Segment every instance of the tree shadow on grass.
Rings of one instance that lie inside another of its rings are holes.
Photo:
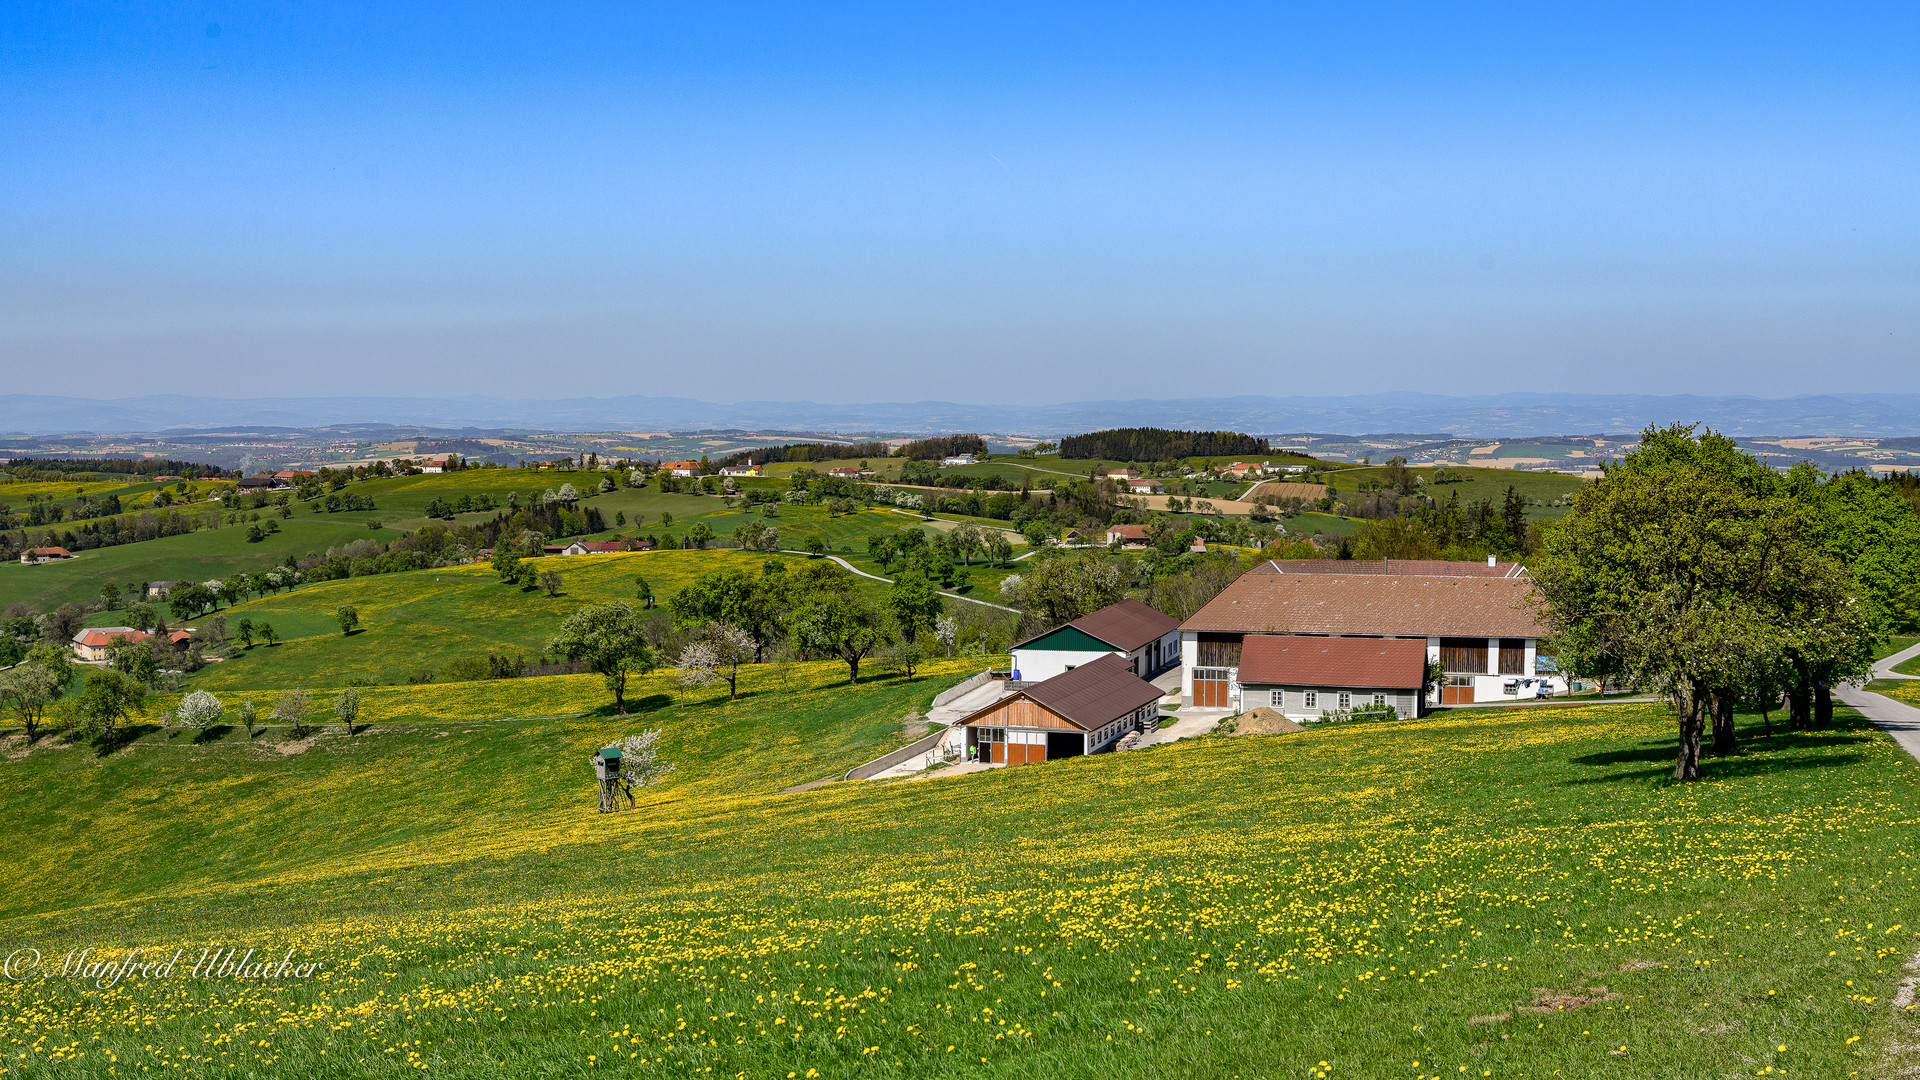
[[[1738,748],[1730,759],[1714,755],[1703,746],[1702,762],[1736,759],[1756,750],[1774,752],[1804,749],[1817,749],[1856,745],[1870,741],[1870,736],[1862,732],[1827,730],[1808,733],[1779,733],[1770,738],[1756,733],[1743,733]],[[1574,765],[1603,766],[1637,763],[1673,762],[1677,755],[1677,743],[1649,742],[1634,747],[1579,756],[1569,759]]]
[[[95,735],[91,741],[98,757],[106,757],[148,735],[161,730],[157,724],[127,724],[117,727],[111,734],[103,733]]]
[[[1703,747],[1700,768],[1702,777],[1728,779],[1814,769],[1845,767],[1862,762],[1862,754],[1834,751],[1871,742],[1872,735],[1849,725],[1806,732],[1780,732],[1770,737],[1755,731],[1742,731],[1738,748],[1730,755],[1715,755]],[[1622,770],[1567,779],[1562,786],[1571,786],[1670,779],[1679,745],[1662,741],[1642,743],[1633,747],[1569,758],[1571,764],[1599,768],[1626,765],[1645,765],[1651,768]],[[1806,751],[1823,751],[1817,754],[1797,753]]]
[[[1701,779],[1729,779],[1850,766],[1864,761],[1863,754],[1836,754],[1818,758],[1799,758],[1795,759],[1727,757],[1702,759],[1700,769]],[[1562,786],[1579,786],[1620,782],[1638,782],[1671,780],[1673,770],[1672,759],[1674,755],[1670,754],[1666,766],[1654,769],[1626,771],[1565,781]]]
[[[203,744],[221,741],[236,728],[231,724],[214,724],[201,731],[193,741],[197,744]]]

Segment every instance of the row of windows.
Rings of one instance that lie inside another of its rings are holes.
[[[1287,705],[1290,692],[1301,710],[1318,710],[1324,708],[1348,709],[1352,707],[1356,696],[1353,692],[1344,690],[1323,695],[1329,700],[1323,704],[1322,692],[1314,690],[1297,691],[1271,690],[1270,695],[1270,705],[1276,709],[1284,709]],[[1387,705],[1387,695],[1383,692],[1375,692],[1362,697],[1370,697],[1370,705]]]
[[[980,743],[1043,744],[1047,741],[1045,731],[1021,730],[1009,730],[1005,728],[989,727],[976,728],[977,733],[976,740]]]

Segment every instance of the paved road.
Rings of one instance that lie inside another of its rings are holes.
[[[1843,684],[1834,694],[1840,701],[1856,709],[1888,733],[1916,759],[1920,761],[1920,710],[1882,695]],[[1916,645],[1877,662],[1874,667],[1874,677],[1890,679],[1912,679],[1916,677],[1893,672],[1891,668],[1920,654],[1920,645]]]
[[[823,556],[847,570],[862,577],[890,584],[892,579],[869,573],[859,569],[843,558],[830,554]],[[1015,614],[1020,614],[1019,610],[948,592],[940,592],[939,595]],[[813,557],[813,552],[794,549],[781,549],[782,553],[786,553]]]

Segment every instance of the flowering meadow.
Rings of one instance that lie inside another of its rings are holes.
[[[1845,709],[1832,729],[1768,740],[1742,717],[1743,752],[1708,762],[1702,783],[1670,785],[1673,717],[1649,704],[1482,712],[1275,736],[1211,737],[1140,751],[941,779],[780,789],[833,774],[898,741],[899,718],[971,669],[944,661],[927,677],[835,689],[833,664],[752,673],[741,702],[673,697],[660,675],[634,695],[647,710],[628,719],[593,710],[584,676],[550,680],[553,702],[515,702],[504,715],[560,717],[494,723],[471,702],[435,717],[424,686],[411,721],[307,739],[225,737],[202,745],[152,734],[104,759],[85,746],[7,746],[0,797],[0,949],[38,948],[55,974],[68,950],[186,952],[175,977],[0,981],[0,1048],[9,1076],[450,1076],[1591,1077],[1877,1076],[1918,1064],[1908,961],[1920,946],[1914,875],[1920,767]],[[661,727],[673,774],[629,812],[595,815],[588,751],[642,727]],[[185,971],[206,948],[322,962],[310,978],[192,978]]]

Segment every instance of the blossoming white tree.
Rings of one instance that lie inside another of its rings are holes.
[[[217,722],[224,713],[224,704],[213,694],[205,690],[194,690],[184,696],[174,714],[179,723],[198,732],[203,732]]]
[[[707,686],[725,680],[729,687],[729,701],[737,698],[737,677],[739,664],[751,662],[755,653],[755,641],[748,632],[730,623],[715,621],[707,624],[700,639],[686,646],[678,660],[680,685],[690,689]]]

